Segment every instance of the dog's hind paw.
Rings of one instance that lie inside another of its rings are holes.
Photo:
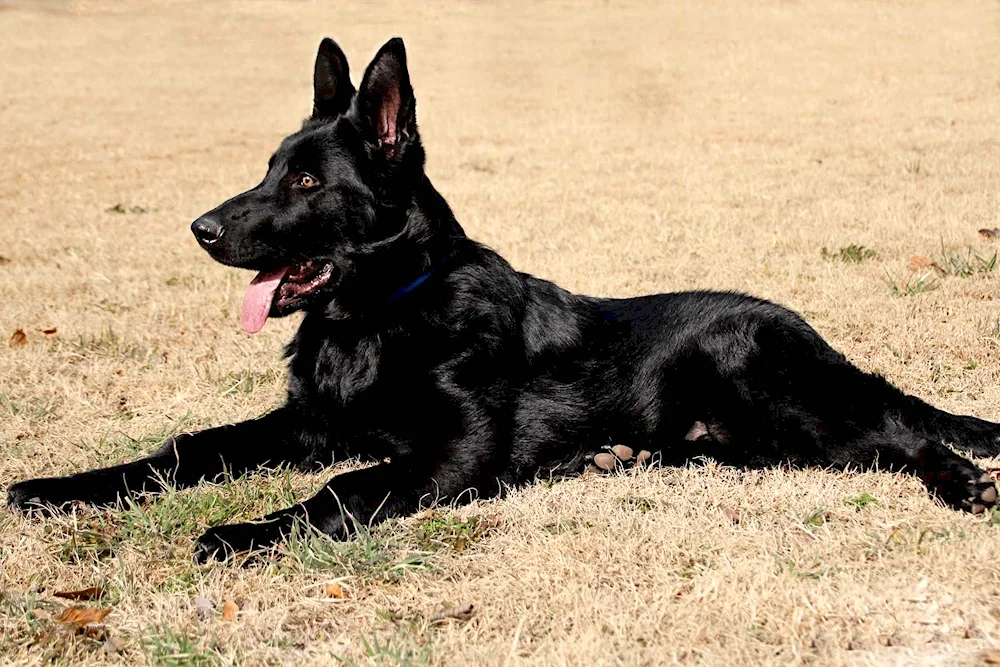
[[[989,473],[979,471],[969,476],[961,475],[947,475],[935,480],[930,480],[928,484],[936,495],[943,501],[954,508],[970,512],[974,514],[981,514],[987,510],[997,506],[998,494],[996,483]]]
[[[648,450],[641,450],[636,454],[631,447],[619,444],[611,447],[606,451],[596,454],[593,459],[593,464],[598,468],[605,471],[612,471],[620,468],[627,469],[637,466],[641,467],[649,464],[652,459],[652,453]]]

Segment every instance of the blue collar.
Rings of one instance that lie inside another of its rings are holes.
[[[398,300],[414,290],[431,277],[434,271],[433,268],[428,270],[411,282],[395,290],[387,299],[387,304]]]

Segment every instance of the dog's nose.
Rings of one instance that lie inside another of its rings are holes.
[[[202,216],[194,221],[191,226],[192,232],[201,244],[206,245],[210,245],[218,241],[222,236],[224,231],[222,226],[216,219],[206,216]]]

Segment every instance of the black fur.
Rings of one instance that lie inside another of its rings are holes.
[[[74,500],[111,504],[128,493],[157,492],[162,477],[178,487],[285,463],[312,469],[355,455],[380,462],[369,468],[336,476],[314,497],[255,523],[214,527],[198,540],[195,556],[202,560],[272,544],[302,519],[333,536],[347,535],[351,526],[414,512],[423,504],[491,496],[543,476],[580,473],[603,449],[616,443],[651,452],[665,464],[682,464],[693,456],[709,455],[734,466],[804,465],[857,470],[877,465],[920,475],[934,495],[954,507],[977,512],[995,504],[997,493],[988,475],[944,444],[984,456],[1000,454],[1000,425],[945,413],[852,366],[796,314],[773,303],[734,293],[695,292],[606,300],[572,294],[549,282],[515,271],[499,255],[468,238],[426,176],[403,43],[396,38],[381,48],[355,91],[340,47],[325,39],[316,58],[314,115],[281,144],[262,183],[195,221],[195,235],[216,261],[264,272],[295,264],[299,283],[287,279],[272,304],[272,317],[300,310],[306,314],[287,351],[290,370],[287,404],[258,419],[173,438],[141,461],[66,477],[23,481],[8,488],[8,503],[15,508],[58,507]],[[707,425],[698,439],[686,437],[695,422]]]

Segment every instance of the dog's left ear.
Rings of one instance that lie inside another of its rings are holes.
[[[342,114],[348,110],[356,90],[350,80],[348,63],[345,55],[336,42],[329,38],[324,38],[319,47],[314,68],[314,101],[312,119],[332,118]]]
[[[387,156],[393,156],[405,141],[416,134],[415,102],[407,67],[405,47],[402,39],[394,38],[383,45],[365,72],[358,94],[358,110],[365,125],[363,129],[367,140]]]

